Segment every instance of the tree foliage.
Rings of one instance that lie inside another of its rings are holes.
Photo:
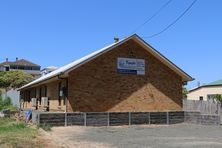
[[[13,88],[18,88],[34,80],[34,77],[32,75],[25,73],[22,71],[8,71],[4,72],[0,72],[0,88],[6,88],[4,89]]]
[[[215,98],[218,102],[222,103],[222,95],[221,94],[217,94],[216,93]]]
[[[186,88],[184,86],[182,90],[183,99],[186,99],[187,97],[188,92]]]

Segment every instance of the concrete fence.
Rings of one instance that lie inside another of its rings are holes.
[[[179,112],[98,112],[76,113],[62,113],[40,112],[33,112],[32,118],[34,123],[39,124],[48,124],[54,126],[72,126],[76,125],[81,126],[116,126],[127,125],[156,124],[170,124],[183,123],[184,121],[184,112],[183,112],[177,111]]]
[[[107,126],[111,126],[132,125],[139,125],[164,124],[168,125],[173,124],[183,123],[207,125],[220,125],[220,116],[218,115],[207,115],[202,114],[199,112],[189,112],[180,111],[176,112],[102,112],[74,113],[63,113],[41,112],[33,112],[32,117],[32,119],[33,123],[40,124],[47,124],[53,126]]]
[[[187,123],[195,124],[210,125],[221,125],[221,107],[219,103],[213,102],[201,101],[197,101],[183,100],[183,111],[157,112],[76,112],[68,113],[36,112],[32,112],[32,121],[37,124],[48,124],[54,126],[76,126],[74,125],[83,126],[110,126],[131,125],[137,125],[144,124],[142,125],[159,124],[165,124],[170,125],[168,124]]]

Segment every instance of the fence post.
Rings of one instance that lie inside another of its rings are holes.
[[[210,103],[209,107],[210,105],[210,114],[212,114],[212,107],[211,109],[212,105],[211,101],[209,101]]]
[[[150,123],[150,112],[148,112],[149,125],[150,125],[151,121]]]
[[[109,115],[109,111],[108,113],[108,122],[107,120],[108,124],[109,127],[109,121],[110,123],[109,119],[110,121]]]
[[[37,116],[38,116],[37,123],[40,124],[40,114],[42,113],[38,113]]]
[[[128,116],[129,118],[129,125],[131,125],[131,112],[130,111]]]
[[[84,126],[86,126],[86,113],[84,113]]]
[[[169,125],[169,112],[167,112],[167,125]]]
[[[67,112],[65,112],[65,128],[67,125]]]

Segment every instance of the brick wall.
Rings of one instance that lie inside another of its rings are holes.
[[[89,62],[70,72],[68,80],[69,84],[68,90],[69,94],[68,99],[69,97],[68,111],[70,112],[74,111],[87,112],[115,112],[154,111],[177,110],[181,110],[182,102],[182,78],[166,66],[132,40],[129,41],[104,54]],[[146,67],[145,75],[139,75],[117,74],[117,57],[134,58],[145,59],[145,69]]]

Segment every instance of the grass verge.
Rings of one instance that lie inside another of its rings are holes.
[[[22,147],[20,148],[27,147],[40,147],[38,142],[36,139],[36,137],[38,133],[37,129],[29,127],[23,122],[19,122],[14,119],[6,118],[0,118],[0,147]]]

